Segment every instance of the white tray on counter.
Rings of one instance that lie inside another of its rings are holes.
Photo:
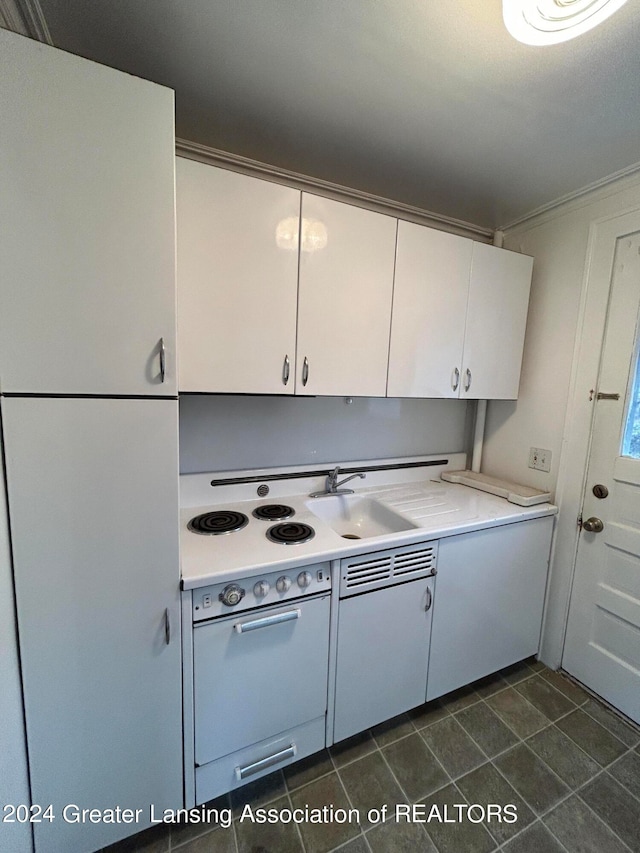
[[[487,492],[494,495],[506,498],[510,502],[522,506],[531,506],[542,503],[549,502],[551,498],[551,493],[542,491],[534,488],[493,477],[488,475],[467,470],[459,471],[442,471],[441,479],[450,482],[464,485]]]

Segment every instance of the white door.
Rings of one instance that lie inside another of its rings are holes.
[[[303,193],[298,308],[297,364],[295,393],[303,395],[344,395],[385,397],[386,389],[397,219],[339,202]]]
[[[300,190],[181,158],[176,158],[179,357],[179,387],[181,392],[202,392],[294,394]]]
[[[617,238],[614,254],[606,329],[597,387],[594,391],[594,412],[590,456],[586,473],[582,514],[583,526],[579,542],[562,665],[565,669],[632,719],[640,724],[640,387],[638,319],[640,314],[640,234],[639,230]]]
[[[182,806],[182,712],[179,607],[177,402],[172,400],[3,398],[2,410],[31,788],[34,804],[52,804],[57,820],[33,824],[38,853],[86,853],[105,846],[150,824],[150,803],[159,811]],[[66,822],[60,815],[65,805],[103,809],[119,806],[141,810],[137,824]]]
[[[531,257],[484,244],[474,242],[467,314],[460,397],[474,399],[517,399],[525,334],[533,261]]]
[[[177,393],[175,364],[175,241],[173,91],[0,29],[0,114],[2,118],[2,157],[0,161],[0,268],[0,385],[3,393],[150,395],[173,396]]]
[[[405,221],[399,221],[394,288],[387,393],[388,397],[457,398],[459,393],[473,242],[469,239]]]

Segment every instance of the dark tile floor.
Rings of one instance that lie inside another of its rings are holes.
[[[134,851],[149,853],[324,853],[338,849],[344,853],[482,853],[499,850],[509,853],[640,853],[640,732],[566,678],[531,659],[406,714],[214,801],[213,808],[231,808],[234,819],[230,827],[196,824],[174,827],[157,827],[107,849],[111,853]],[[297,808],[358,810],[360,821],[259,824],[239,819],[245,805],[279,810]],[[487,804],[513,804],[517,810],[517,821],[486,820]],[[427,823],[395,818],[397,805],[416,804],[416,818],[446,814],[451,823],[432,819]],[[386,822],[370,822],[367,815],[387,804],[390,817]],[[466,810],[455,807],[475,804],[484,807]],[[454,820],[459,812],[465,812],[461,821]]]

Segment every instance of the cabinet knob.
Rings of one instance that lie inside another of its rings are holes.
[[[465,372],[466,380],[464,384],[464,388],[465,392],[469,391],[471,384],[472,380],[472,376],[471,372],[469,368],[467,368]]]
[[[309,374],[309,363],[306,355],[303,362],[302,375],[302,381],[303,387],[307,385]]]
[[[451,386],[453,391],[457,391],[459,385],[460,373],[459,369],[455,366],[452,376]]]

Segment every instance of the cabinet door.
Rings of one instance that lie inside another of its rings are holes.
[[[82,853],[102,847],[148,825],[152,802],[157,812],[182,805],[182,731],[178,540],[177,401],[162,400],[4,398],[3,411],[7,474],[32,797],[35,803],[52,804],[57,820],[33,825],[37,853]],[[137,824],[69,823],[59,817],[65,804],[102,809],[119,806],[141,810]]]
[[[533,262],[531,257],[474,242],[473,251],[461,384],[461,397],[477,399],[517,399],[518,392]]]
[[[472,249],[472,240],[400,220],[398,226],[398,238],[395,273],[387,395],[391,397],[457,398],[459,393]]]
[[[0,697],[0,808],[4,809],[5,804],[30,806],[21,682],[18,655],[7,509],[5,499],[2,442],[0,432],[0,678],[2,685]],[[0,820],[0,849],[14,853],[32,853],[32,842],[30,826],[24,822]],[[1,817],[15,817],[3,811]]]
[[[431,640],[427,700],[438,697],[536,653],[539,645],[553,518],[546,517],[446,538],[440,541]]]
[[[423,579],[340,600],[339,612],[334,731],[334,742],[339,741],[419,705],[425,701],[431,618],[430,610],[432,581]]]
[[[3,126],[0,207],[2,289],[0,293],[0,381],[3,393],[176,395],[175,356],[175,242],[173,93],[169,90],[0,29],[0,110]],[[164,382],[161,367],[162,343],[164,347]]]
[[[330,395],[385,396],[387,372],[396,231],[396,219],[327,199],[303,193],[299,289],[296,394],[311,395]]]
[[[300,191],[185,159],[177,158],[178,298],[180,340],[179,366],[181,391],[293,394],[295,381],[295,351]]]

